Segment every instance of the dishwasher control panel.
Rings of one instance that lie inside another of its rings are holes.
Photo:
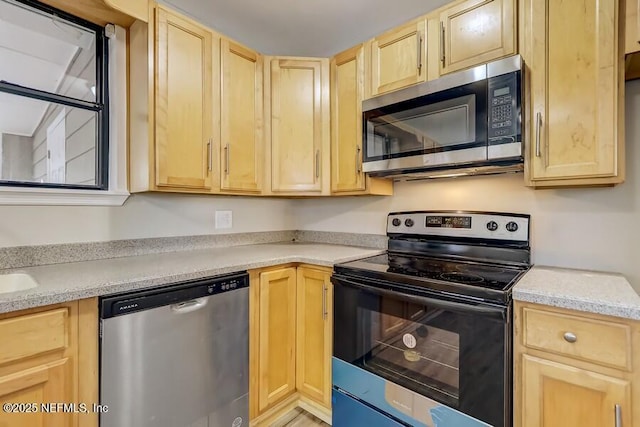
[[[196,305],[199,299],[249,287],[249,275],[245,272],[219,276],[172,284],[156,288],[105,297],[100,298],[100,314],[103,319],[168,305],[173,306],[179,304],[182,308],[189,304]]]
[[[242,276],[243,277],[230,278],[226,280],[218,282],[213,283],[207,286],[207,291],[209,295],[216,294],[249,286],[249,282],[248,277]]]

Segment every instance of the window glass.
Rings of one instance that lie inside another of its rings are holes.
[[[0,180],[30,183],[44,183],[95,186],[96,182],[96,172],[97,154],[95,145],[98,117],[96,112],[14,95],[0,92],[0,121],[2,153],[2,167]]]
[[[15,84],[88,101],[96,101],[96,34],[70,22],[16,2],[4,0],[0,0],[0,79]]]
[[[102,28],[67,14],[27,0],[0,0],[0,185],[63,187],[106,189],[108,164],[108,116],[104,101],[106,92],[106,41]]]

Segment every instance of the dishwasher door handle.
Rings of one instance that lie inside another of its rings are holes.
[[[192,312],[200,309],[206,306],[208,297],[203,297],[205,298],[200,298],[186,301],[170,305],[172,312],[179,314],[184,314]]]

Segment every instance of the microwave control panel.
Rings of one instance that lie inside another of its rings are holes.
[[[518,84],[518,77],[516,73],[511,73],[490,78],[488,84],[489,99],[488,124],[488,133],[489,141],[495,143],[499,141],[510,142],[516,142],[519,135],[520,120]]]

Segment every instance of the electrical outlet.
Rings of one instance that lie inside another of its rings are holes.
[[[232,228],[232,211],[215,211],[215,229],[228,229]]]

